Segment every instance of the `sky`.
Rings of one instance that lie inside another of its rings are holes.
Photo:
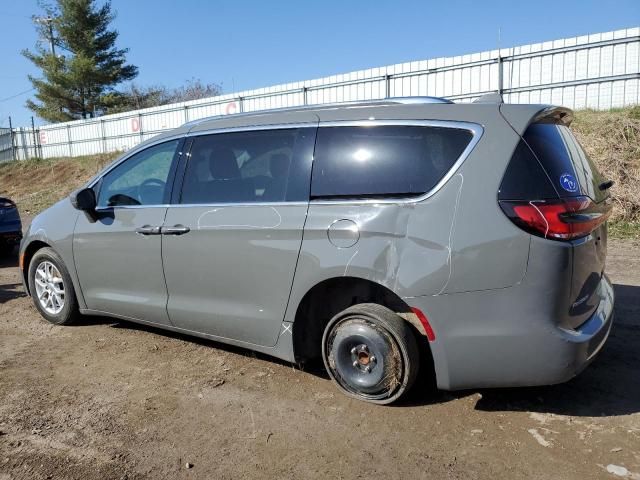
[[[112,25],[119,33],[118,48],[129,48],[128,61],[139,67],[139,74],[134,83],[141,85],[162,85],[176,87],[195,77],[205,83],[219,83],[225,93],[309,79],[402,62],[477,52],[497,48],[500,30],[500,47],[506,47],[640,26],[640,0],[537,0],[522,2],[515,0],[394,0],[325,0],[312,2],[301,0],[219,0],[112,0],[112,10],[118,14]],[[34,47],[38,39],[30,16],[41,13],[36,0],[0,0],[0,126],[7,127],[10,115],[14,126],[25,126],[30,123],[32,113],[23,105],[33,94],[27,74],[38,75],[38,70],[20,54],[22,49]]]

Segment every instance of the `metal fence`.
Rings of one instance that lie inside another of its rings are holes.
[[[611,109],[640,103],[640,27],[459,56],[417,61],[248,91],[91,119],[49,125],[34,129],[22,128],[14,130],[14,158],[23,159],[34,155],[43,157],[87,155],[127,149],[163,131],[174,128],[188,121],[206,117],[284,107],[403,96],[438,96],[461,102],[470,101],[486,93],[498,91],[504,95],[505,101],[515,103],[548,103],[575,108]]]
[[[11,128],[0,128],[0,162],[14,159],[13,142],[13,133]]]

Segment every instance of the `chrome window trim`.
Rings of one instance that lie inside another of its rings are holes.
[[[173,204],[168,207],[171,208],[188,208],[229,207],[246,207],[255,206],[274,207],[297,206],[306,206],[310,203],[307,201],[293,201],[289,202],[284,201],[280,202],[244,202],[214,203],[192,204]]]
[[[125,205],[103,206],[99,206],[95,208],[95,212],[107,212],[117,210],[135,209],[154,208],[167,208],[172,205],[164,204],[154,204],[152,205]]]
[[[470,131],[473,135],[471,141],[441,180],[429,191],[419,196],[404,198],[377,198],[330,200],[326,199],[310,200],[310,205],[360,205],[383,204],[412,204],[421,202],[436,194],[456,173],[481,139],[484,132],[484,127],[476,123],[452,120],[379,120],[375,120],[345,121],[334,121],[320,122],[319,129],[326,127],[344,127],[349,126],[362,127],[385,126],[419,126],[461,129]]]
[[[309,202],[307,201],[293,201],[291,202],[257,202],[229,203],[213,203],[191,204],[168,204],[146,205],[117,205],[109,207],[98,207],[94,210],[98,212],[105,212],[115,210],[154,208],[184,208],[235,207],[263,206],[268,207],[301,206],[307,206]]]

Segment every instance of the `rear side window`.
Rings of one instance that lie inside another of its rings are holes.
[[[374,127],[321,127],[318,131],[314,161],[311,190],[311,198],[412,197],[428,192],[444,177],[471,141],[473,134],[467,130],[453,128],[410,126],[378,126]]]
[[[180,203],[187,204],[245,203],[266,202],[308,201],[308,197],[313,144],[315,137],[315,129],[310,128],[249,131],[203,135],[194,139],[185,173]]]
[[[501,183],[498,195],[498,200],[534,200],[557,199],[558,195],[545,171],[527,144],[522,140],[520,140],[513,154]]]
[[[568,197],[586,195],[598,202],[606,197],[606,192],[601,191],[599,187],[605,180],[579,144],[568,126],[548,123],[537,123],[529,126],[523,137],[526,142],[531,148],[546,171],[554,187],[562,197]]]

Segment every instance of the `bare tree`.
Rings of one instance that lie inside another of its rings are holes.
[[[194,78],[186,82],[185,85],[175,88],[167,88],[166,86],[158,85],[142,87],[133,83],[128,86],[124,91],[114,92],[106,99],[107,105],[106,113],[117,113],[175,103],[183,102],[216,96],[222,93],[220,85],[213,83],[205,84],[199,79]]]

